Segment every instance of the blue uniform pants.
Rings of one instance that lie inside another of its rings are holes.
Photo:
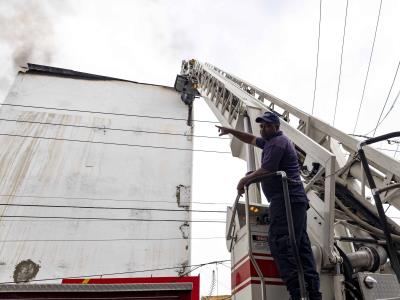
[[[297,268],[296,262],[294,258],[288,233],[288,227],[286,219],[286,213],[283,206],[275,207],[271,203],[270,212],[271,223],[269,231],[269,242],[271,253],[277,265],[282,279],[285,283],[292,299],[300,299],[300,293]],[[319,290],[320,286],[319,275],[316,271],[314,259],[308,235],[306,231],[307,225],[307,215],[308,203],[304,202],[295,202],[291,204],[294,226],[296,240],[303,268],[307,291],[310,300],[316,300],[323,299]]]

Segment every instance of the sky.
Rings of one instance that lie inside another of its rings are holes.
[[[312,113],[317,56],[317,48],[320,14],[320,0],[203,0],[199,1],[153,0],[84,0],[0,0],[0,102],[3,100],[16,74],[17,66],[28,62],[47,65],[142,82],[172,86],[183,59],[195,58],[203,62],[208,62],[249,82],[307,112]],[[372,58],[371,52],[380,4],[380,0],[349,0],[339,90],[338,86],[346,5],[346,0],[322,0],[319,54],[314,106],[314,115],[332,124],[337,97],[336,127],[347,133],[365,134],[375,128],[384,104],[388,100],[382,114],[391,111],[378,129],[377,134],[399,130],[397,119],[400,112],[399,105],[395,101],[400,89],[400,77],[393,81],[400,58],[400,40],[398,36],[400,25],[400,2],[396,0],[383,0]],[[225,209],[226,203],[234,202],[236,183],[246,171],[246,163],[228,154],[206,154],[195,151],[193,170],[193,202],[219,202],[215,209]],[[229,259],[224,239],[192,240],[192,264]],[[212,285],[212,272],[215,271],[216,281],[213,294],[228,294],[230,289],[230,275],[229,265],[214,265],[197,269],[191,275],[201,274],[201,292],[207,296]],[[226,234],[224,224],[214,228],[195,224],[192,231],[194,237],[222,237]],[[229,152],[229,141],[216,139],[208,140],[197,138],[193,147]],[[216,120],[201,98],[195,104],[195,119]],[[195,134],[217,136],[214,125],[195,123]],[[382,143],[379,147],[392,150],[385,153],[400,159],[400,153],[395,152],[397,145]],[[194,208],[205,209],[206,205],[194,204]],[[356,129],[355,126],[359,107],[361,107]],[[220,214],[209,218],[225,219]]]

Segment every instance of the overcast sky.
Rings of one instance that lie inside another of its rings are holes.
[[[112,1],[94,0],[78,1],[0,0],[0,97],[2,101],[15,75],[16,65],[31,62],[143,82],[172,86],[183,59],[195,58],[204,62],[209,62],[248,81],[309,113],[312,109],[316,60],[320,0],[268,0],[252,1],[220,0],[176,1],[146,0]],[[349,0],[341,79],[335,126],[348,133],[353,132],[362,95],[380,4],[380,0]],[[383,0],[376,40],[356,133],[365,134],[375,127],[391,86],[400,57],[399,27],[400,0]],[[346,0],[322,0],[322,11],[319,64],[314,114],[328,122],[332,123],[337,91]],[[195,154],[193,180],[193,201],[202,202],[230,203],[234,200],[236,183],[246,170],[245,163],[225,154]],[[224,239],[194,240],[192,244],[192,264],[229,258]],[[377,132],[398,131],[399,104],[396,104]],[[193,237],[224,236],[226,227],[219,225],[215,228],[208,228],[204,225],[194,225]],[[224,266],[218,266],[218,293],[230,293],[230,270]],[[229,151],[228,141],[196,139],[194,147]],[[208,294],[213,266],[196,270],[193,275],[202,274],[201,294]],[[216,120],[200,98],[196,104],[196,119]],[[400,90],[400,78],[396,79],[383,114],[389,110]],[[196,124],[196,134],[217,135],[216,130],[209,124]],[[383,144],[379,147],[395,150],[397,145]],[[225,209],[223,205],[214,208]],[[194,208],[206,208],[199,205]]]

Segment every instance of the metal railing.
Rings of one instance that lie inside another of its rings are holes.
[[[257,177],[245,184],[245,214],[247,230],[248,244],[248,255],[261,281],[261,299],[266,300],[266,291],[264,277],[261,270],[258,265],[256,260],[253,255],[252,250],[252,244],[250,220],[249,209],[249,186],[271,177],[280,176],[282,180],[283,192],[288,227],[289,239],[298,271],[298,275],[301,299],[306,299],[306,293],[304,273],[298,249],[295,236],[292,212],[288,184],[288,179],[286,173],[282,171],[278,171]],[[237,207],[241,195],[238,194],[235,200],[232,210],[232,214],[227,234],[227,240],[233,239],[232,229],[233,229]]]

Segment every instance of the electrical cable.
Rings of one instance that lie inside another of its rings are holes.
[[[195,266],[197,267],[192,268],[188,271],[179,275],[181,277],[185,276],[195,270],[200,268],[201,267],[203,266],[201,265],[199,266]]]
[[[376,149],[384,151],[394,152],[398,151],[394,149],[380,148],[374,148]]]
[[[126,238],[104,239],[31,239],[9,240],[0,240],[0,243],[13,243],[24,242],[22,243],[31,242],[109,242],[132,241],[159,241],[182,240],[202,240],[221,239],[225,239],[225,237],[195,237],[185,238],[179,237],[181,238]]]
[[[231,270],[231,266],[228,266],[223,263],[221,263],[221,265],[229,269],[230,270]],[[224,236],[224,238],[225,238],[225,237]]]
[[[7,218],[14,219],[18,218],[25,219],[42,219],[65,220],[70,220],[74,221],[74,220],[97,221],[133,221],[154,222],[176,222],[199,223],[226,223],[226,221],[218,220],[192,220],[170,219],[154,219],[132,218],[115,218],[93,217],[78,217],[56,216],[43,216],[21,215],[1,215],[0,218],[1,222],[8,221],[2,219]]]
[[[319,11],[319,18],[318,33],[317,46],[316,65],[315,72],[314,85],[313,100],[312,105],[312,109],[311,113],[313,116],[314,110],[315,101],[316,93],[317,82],[318,72],[319,61],[320,43],[321,23],[322,13],[322,0],[320,0]]]
[[[217,136],[190,135],[183,133],[173,133],[154,131],[139,130],[131,129],[116,128],[106,127],[93,126],[79,125],[68,124],[58,123],[44,122],[34,121],[11,119],[0,118],[0,121],[11,122],[34,124],[46,125],[57,126],[67,127],[80,128],[90,129],[105,130],[115,131],[132,132],[138,133],[155,134],[166,135],[179,136],[199,138],[219,139],[222,140],[230,140],[230,138],[225,138]]]
[[[230,260],[225,260],[223,261],[215,261],[212,263],[208,263],[196,265],[193,269],[189,270],[189,271],[182,274],[179,276],[181,277],[185,276],[197,269],[206,265],[215,264],[220,264],[220,263],[229,261]]]
[[[393,109],[400,95],[400,88],[399,91],[391,106],[385,115],[379,123],[378,126],[380,126],[390,113]],[[364,135],[368,135],[374,131],[374,129],[371,130]]]
[[[368,66],[366,75],[363,88],[362,95],[359,106],[355,124],[353,131],[353,135],[354,134],[357,127],[361,109],[364,98],[366,86],[369,74],[370,67],[374,50],[375,43],[377,34],[378,27],[380,19],[382,4],[382,0],[380,0],[380,3],[378,15],[375,30],[374,37],[371,50]]]
[[[21,107],[26,108],[43,109],[61,111],[75,112],[96,114],[109,115],[129,117],[145,118],[156,119],[168,120],[179,121],[185,121],[186,123],[187,119],[186,118],[168,117],[157,116],[145,115],[135,114],[117,113],[98,111],[85,110],[69,109],[56,107],[34,106],[30,105],[14,104],[4,103],[0,103],[0,106]],[[208,123],[218,124],[220,123],[216,121],[204,120],[191,120],[195,122]]]
[[[6,194],[0,194],[0,197],[5,197],[26,198],[49,199],[53,199],[74,200],[78,200],[101,201],[105,201],[128,202],[138,202],[161,203],[178,203],[175,201],[163,201],[159,200],[155,201],[150,201],[142,199],[127,199],[105,198],[100,198],[80,197],[76,197],[54,196],[50,196],[28,195]],[[233,203],[227,203],[205,202],[199,202],[191,201],[192,204],[216,205],[230,205]]]
[[[227,154],[231,154],[231,152],[223,151],[210,150],[196,149],[183,148],[173,147],[155,146],[136,144],[135,144],[108,142],[93,141],[85,140],[72,139],[60,138],[54,138],[37,136],[25,135],[14,134],[4,133],[0,133],[0,136],[4,136],[17,137],[37,139],[62,141],[73,142],[85,143],[98,144],[118,146],[138,147],[142,148],[163,149],[170,150],[189,151],[209,153]]]
[[[153,208],[149,208],[119,207],[115,207],[93,206],[84,206],[62,205],[54,205],[32,204],[24,204],[4,203],[0,203],[0,206],[15,207],[26,207],[49,208],[62,208],[85,209],[90,209],[113,210],[126,210],[149,211],[157,211],[180,212],[193,212],[216,213],[226,213],[226,211],[216,210],[204,210],[182,209],[171,209]]]
[[[343,57],[344,48],[346,31],[347,20],[348,10],[348,6],[349,0],[347,0],[346,3],[345,16],[344,23],[343,34],[340,59],[339,73],[337,89],[336,95],[336,99],[334,111],[333,121],[332,126],[336,125],[335,124],[337,107],[339,97],[339,93],[341,80],[342,69]]]
[[[109,273],[98,274],[82,275],[73,276],[57,277],[49,278],[37,279],[33,279],[29,281],[31,282],[51,281],[55,280],[72,279],[76,279],[94,277],[99,277],[108,276],[119,275],[130,274],[147,272],[158,271],[176,269],[182,269],[182,265],[178,266],[172,267],[157,268],[153,269],[137,270]],[[193,267],[200,266],[200,267],[221,262],[227,262],[231,260],[220,260],[218,261],[214,261],[200,264],[185,266],[186,267]],[[5,284],[13,284],[16,282],[11,281],[9,282],[0,282],[0,285]]]
[[[373,131],[373,137],[375,137],[376,132],[379,125],[380,125],[380,121],[385,108],[392,90],[393,87],[397,77],[398,72],[400,65],[400,59],[399,62],[397,66],[393,80],[388,93],[384,104],[380,114],[376,125],[374,130]]]

